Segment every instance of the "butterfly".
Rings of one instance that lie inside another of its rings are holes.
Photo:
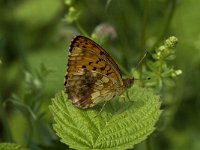
[[[64,87],[65,85],[65,91],[67,94],[69,99],[71,99],[73,104],[79,108],[84,109],[95,106],[97,104],[102,102],[106,102],[112,99],[116,96],[120,95],[128,88],[133,84],[135,78],[129,78],[123,79],[120,70],[118,66],[109,54],[99,45],[92,40],[86,37],[78,35],[74,38],[71,43],[69,50],[68,64],[67,73],[65,76]]]

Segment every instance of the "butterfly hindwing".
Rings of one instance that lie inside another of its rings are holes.
[[[86,108],[91,107],[97,104],[97,103],[105,101],[110,99],[115,96],[116,92],[115,87],[112,80],[107,76],[100,74],[99,72],[87,70],[88,69],[81,69],[75,73],[74,74],[74,75],[69,78],[68,77],[67,83],[65,87],[68,94],[68,98],[72,100],[73,104],[81,108]]]

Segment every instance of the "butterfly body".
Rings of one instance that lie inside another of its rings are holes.
[[[68,98],[71,99],[73,104],[78,107],[83,109],[87,108],[92,107],[101,102],[108,101],[118,95],[122,94],[126,88],[130,87],[133,83],[133,79],[122,79],[120,70],[115,62],[107,52],[100,46],[96,43],[90,39],[83,36],[77,36],[72,40],[69,51],[70,52],[68,61],[68,65],[67,74],[65,77],[65,90],[68,95]]]

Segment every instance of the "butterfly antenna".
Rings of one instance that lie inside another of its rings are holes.
[[[138,63],[137,62],[136,69],[137,69],[146,57],[147,56],[149,52],[146,50],[145,53]]]
[[[138,68],[141,64],[145,58],[146,58],[149,53],[146,49],[145,52],[145,53],[138,63],[135,68],[138,69]],[[148,78],[144,78],[140,79],[134,78],[134,80],[145,81],[146,80],[150,80],[151,78],[149,76]]]

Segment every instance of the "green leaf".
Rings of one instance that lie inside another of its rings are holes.
[[[39,27],[45,24],[50,22],[55,16],[59,15],[60,11],[62,8],[62,3],[61,1],[53,0],[49,1],[49,0],[36,0],[32,1],[24,1],[20,6],[19,4],[16,8],[16,11],[14,15],[19,19],[22,21],[27,22],[25,23],[31,26],[35,26],[31,28],[34,28]],[[47,9],[50,10],[52,11],[47,11]]]
[[[147,61],[147,65],[152,71],[156,72],[157,70],[157,66],[154,62],[150,61]]]
[[[160,104],[159,97],[153,94],[153,91],[134,86],[128,90],[127,94],[130,100],[126,100],[123,98],[116,99],[109,102],[100,114],[101,105],[86,110],[82,110],[72,105],[71,101],[67,99],[67,95],[63,92],[58,93],[52,101],[52,105],[49,107],[52,113],[55,121],[53,127],[57,134],[61,138],[61,142],[62,142],[70,146],[70,148],[77,149],[110,149],[108,150],[117,149],[125,149],[132,148],[135,144],[139,143],[144,140],[154,131],[155,127],[155,123],[157,122],[161,112],[160,108]]]
[[[66,17],[65,16],[65,21],[70,24],[71,23],[76,20],[77,20],[80,15],[80,10],[78,10],[75,8],[71,6],[69,9],[69,11]]]
[[[24,148],[20,145],[13,143],[0,143],[0,150],[25,150],[25,148]]]

